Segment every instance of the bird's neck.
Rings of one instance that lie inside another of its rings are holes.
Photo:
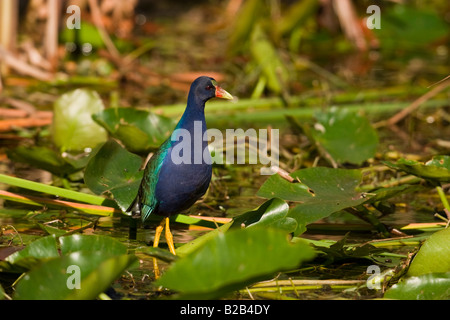
[[[187,106],[176,128],[182,128],[186,129],[190,131],[194,128],[195,121],[201,121],[202,125],[202,132],[206,131],[206,126],[204,110],[205,106],[205,102],[201,101],[195,101],[195,97],[189,97]]]

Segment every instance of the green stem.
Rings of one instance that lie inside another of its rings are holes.
[[[97,205],[102,205],[111,206],[117,208],[114,202],[110,200],[103,197],[92,195],[57,187],[51,186],[44,184],[27,180],[6,175],[0,173],[0,183],[4,183],[10,185],[26,189],[49,194],[64,198],[78,201],[90,204]]]
[[[448,210],[450,213],[450,206],[445,194],[441,186],[437,186],[436,188],[440,198],[443,204],[444,208]]]

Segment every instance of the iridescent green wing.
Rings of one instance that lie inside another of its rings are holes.
[[[141,216],[143,223],[147,220],[152,212],[157,208],[158,202],[155,196],[155,191],[156,185],[158,181],[160,169],[171,145],[171,140],[167,139],[153,155],[150,159],[145,168],[143,178],[138,194],[139,201],[139,205],[141,212]]]

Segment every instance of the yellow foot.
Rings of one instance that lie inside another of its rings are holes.
[[[168,217],[165,217],[161,222],[156,229],[153,247],[158,247],[159,243],[160,237],[165,226],[166,229],[165,232],[166,241],[170,251],[173,255],[176,255],[175,249],[173,241],[173,236],[170,230],[170,229],[169,225],[170,221]],[[156,258],[153,258],[153,265],[155,277],[156,280],[160,277],[160,273],[158,265],[157,260]]]

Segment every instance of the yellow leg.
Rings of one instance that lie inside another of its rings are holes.
[[[163,219],[156,229],[153,247],[158,247],[159,243],[160,237],[164,228],[165,222],[166,224],[165,219]],[[153,258],[153,266],[154,270],[155,278],[158,279],[160,275],[159,267],[156,258]]]
[[[165,234],[166,240],[170,251],[173,255],[177,255],[176,254],[173,241],[173,236],[171,232],[169,227],[170,221],[168,217],[165,217],[161,222],[156,229],[153,247],[158,247],[159,243],[160,237],[165,226]],[[159,267],[156,258],[153,258],[153,264],[155,276],[156,279],[158,279],[160,275]]]
[[[166,225],[165,235],[167,243],[169,247],[170,252],[174,255],[176,255],[175,249],[174,246],[172,233],[171,233],[169,225],[170,221],[169,218],[166,217],[165,219]]]
[[[165,219],[163,219],[156,229],[154,241],[153,247],[158,247],[159,243],[160,237],[164,228],[165,222],[166,224]]]

